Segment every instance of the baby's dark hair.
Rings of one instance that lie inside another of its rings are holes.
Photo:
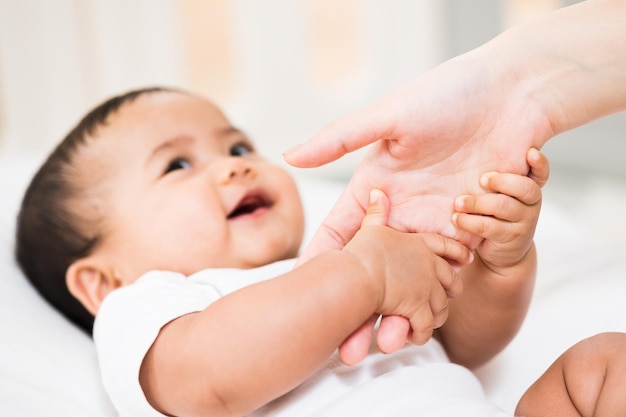
[[[108,117],[117,111],[121,106],[144,94],[177,90],[160,87],[150,87],[131,91],[111,98],[91,110],[69,133],[53,151],[35,174],[24,195],[17,220],[15,256],[22,271],[40,294],[53,306],[71,321],[90,334],[95,318],[70,293],[66,284],[66,271],[73,262],[89,255],[98,245],[102,238],[102,231],[94,231],[93,225],[101,222],[100,215],[80,202],[90,198],[84,186],[80,186],[75,167],[76,156],[90,141],[99,128],[107,124]]]

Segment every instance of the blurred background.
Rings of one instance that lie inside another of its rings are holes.
[[[219,103],[234,123],[248,133],[267,157],[282,162],[281,152],[306,139],[329,122],[380,97],[445,60],[476,47],[513,24],[548,11],[577,2],[572,0],[335,0],[171,0],[0,0],[0,155],[4,160],[26,154],[42,158],[88,110],[112,95],[140,87],[160,84],[187,88]],[[619,217],[626,207],[625,114],[618,114],[581,127],[549,142],[544,149],[552,162],[552,178],[545,193],[565,206],[599,233],[614,239],[626,239],[626,224],[621,231]],[[321,176],[348,179],[362,153],[314,171]],[[600,222],[596,208],[606,214]]]

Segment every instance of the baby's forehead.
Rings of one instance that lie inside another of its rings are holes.
[[[170,91],[146,94],[124,104],[108,117],[106,121],[93,134],[93,150],[103,155],[120,150],[131,152],[156,146],[164,142],[180,137],[188,137],[200,142],[220,140],[228,137],[232,138],[236,136],[249,140],[243,132],[233,126],[219,107],[205,99],[185,94]]]
[[[123,95],[113,97],[107,100],[87,113],[64,140],[69,142],[76,138],[78,143],[82,144],[84,139],[90,139],[105,130],[120,127],[124,129],[131,125],[152,122],[170,118],[182,118],[200,114],[205,117],[208,113],[211,122],[228,123],[227,119],[219,107],[207,99],[183,91],[154,88],[134,91]]]
[[[176,92],[166,91],[146,94],[126,103],[110,115],[97,134],[101,136],[114,135],[114,136],[125,135],[129,136],[136,132],[156,133],[160,132],[164,135],[182,133],[186,129],[194,131],[231,129],[232,125],[220,108],[209,100],[194,96]]]
[[[111,116],[111,124],[117,119],[117,123],[124,122],[138,123],[144,121],[151,123],[173,119],[178,119],[182,120],[196,117],[202,120],[206,123],[212,123],[229,124],[228,120],[220,108],[212,102],[203,98],[178,92],[168,91],[161,91],[142,95],[124,104],[115,112]]]

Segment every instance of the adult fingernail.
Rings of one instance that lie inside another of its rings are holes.
[[[291,154],[295,153],[301,148],[302,148],[304,144],[302,143],[300,143],[287,150],[283,152],[282,156],[287,156]]]

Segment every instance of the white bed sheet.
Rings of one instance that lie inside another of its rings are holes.
[[[522,393],[560,353],[580,339],[602,331],[626,331],[626,304],[621,300],[626,293],[626,262],[620,254],[620,248],[607,249],[602,243],[596,241],[562,209],[545,199],[536,238],[539,255],[539,272],[536,292],[526,321],[517,337],[499,356],[476,371],[490,398],[511,413]],[[14,262],[12,250],[15,215],[22,191],[39,161],[31,157],[0,158],[0,330],[2,337],[0,344],[0,400],[3,415],[36,417],[53,415],[111,417],[115,414],[100,385],[95,353],[90,338],[66,322],[61,316],[42,301],[22,276]],[[306,239],[310,238],[315,226],[340,193],[341,184],[303,177],[300,181],[308,223]]]

